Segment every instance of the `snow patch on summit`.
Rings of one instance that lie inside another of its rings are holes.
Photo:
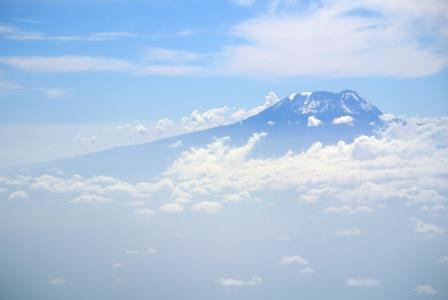
[[[312,99],[311,101],[309,98],[303,103],[303,105],[300,110],[301,113],[303,114],[312,113],[316,113],[321,111],[328,107],[328,104],[322,103],[321,105],[321,101]]]
[[[294,100],[295,96],[296,98],[297,93],[293,93],[288,96],[289,100],[292,100],[290,101]]]

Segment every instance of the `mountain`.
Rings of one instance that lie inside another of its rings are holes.
[[[357,126],[369,124],[371,121],[375,122],[382,113],[382,112],[369,101],[363,98],[354,91],[346,90],[339,93],[334,93],[322,91],[316,92],[310,92],[294,93],[278,102],[260,113],[246,120],[244,123],[257,122],[273,122],[276,124],[289,125],[293,124],[300,125],[307,125],[308,117],[313,116],[327,124],[331,124],[335,118],[346,116],[350,116],[355,122]]]
[[[253,155],[258,156],[281,155],[289,150],[298,151],[304,150],[313,143],[318,141],[324,144],[334,143],[340,140],[349,141],[360,135],[374,135],[374,130],[383,124],[380,117],[382,113],[377,107],[354,91],[346,90],[337,93],[323,91],[295,93],[278,101],[258,114],[236,123],[164,139],[145,144],[120,147],[76,157],[26,166],[31,173],[40,174],[55,170],[85,175],[108,175],[129,180],[137,180],[143,178],[148,178],[160,174],[181,152],[193,147],[205,146],[217,138],[226,136],[230,137],[229,144],[233,146],[243,145],[254,132],[266,132],[267,136],[257,145]],[[182,147],[169,147],[178,140],[182,141]]]

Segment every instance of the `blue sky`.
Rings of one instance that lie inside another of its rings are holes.
[[[249,109],[264,102],[263,97],[272,90],[281,98],[298,91],[354,89],[385,111],[404,116],[442,116],[447,114],[448,77],[446,17],[447,6],[444,1],[434,0],[424,4],[416,1],[365,1],[354,4],[346,0],[310,1],[252,1],[248,0],[198,1],[33,1],[2,1],[0,8],[0,122],[1,126],[41,126],[51,124],[60,127],[85,124],[122,123],[134,121],[154,123],[161,119],[179,120],[195,110],[203,111],[224,106]],[[65,132],[72,139],[80,132]],[[38,144],[43,149],[51,145]],[[58,137],[53,144],[62,142]]]

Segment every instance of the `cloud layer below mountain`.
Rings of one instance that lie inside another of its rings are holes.
[[[192,148],[183,152],[161,175],[159,179],[147,182],[131,183],[115,178],[100,176],[87,178],[77,175],[67,178],[50,175],[44,175],[33,178],[28,177],[20,183],[31,186],[29,192],[21,186],[29,195],[34,189],[55,193],[72,193],[74,203],[104,203],[108,201],[95,201],[126,195],[138,200],[150,199],[144,205],[152,206],[151,199],[165,192],[166,203],[161,207],[150,207],[154,211],[181,213],[187,211],[214,213],[224,210],[226,205],[237,202],[263,200],[262,193],[269,190],[295,191],[297,201],[302,204],[329,203],[323,213],[334,214],[351,214],[372,213],[391,203],[412,204],[428,214],[438,214],[446,212],[448,187],[446,180],[448,173],[448,118],[413,119],[408,119],[405,124],[392,122],[375,136],[360,136],[351,143],[339,142],[333,145],[324,145],[318,142],[302,153],[287,152],[283,156],[262,158],[253,156],[252,152],[260,140],[270,138],[266,133],[256,133],[241,147],[228,146],[228,138],[224,137],[217,139],[205,147]],[[430,228],[420,220],[414,220],[417,233],[428,233],[423,228]],[[3,185],[15,180],[4,178]],[[443,228],[436,233],[445,233]]]

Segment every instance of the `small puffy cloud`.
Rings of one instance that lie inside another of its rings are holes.
[[[173,125],[173,121],[167,118],[163,118],[163,119],[158,120],[155,125],[155,129],[161,132],[163,132],[167,130],[167,129]]]
[[[138,134],[142,135],[146,134],[147,130],[148,132],[148,127],[147,129],[144,125],[140,124],[138,124],[135,126],[135,130]]]
[[[306,268],[305,268],[301,270],[300,269],[300,273],[305,274],[314,274],[316,273],[312,268],[308,267]]]
[[[185,128],[190,131],[200,130],[209,128],[225,124],[231,122],[226,115],[230,109],[226,106],[223,107],[220,107],[208,110],[202,113],[198,110],[193,111],[190,116],[182,118],[182,123]]]
[[[448,265],[448,256],[444,256],[442,257],[436,261],[438,262],[436,263],[444,264]]]
[[[349,215],[361,213],[373,213],[375,210],[369,207],[365,206],[360,206],[354,207],[347,205],[343,205],[345,206],[337,206],[327,207],[324,211],[325,213],[332,214],[349,214]]]
[[[296,255],[294,256],[285,256],[281,258],[280,263],[284,265],[307,265],[308,263],[309,262],[300,256]]]
[[[144,218],[148,218],[155,214],[151,209],[147,208],[141,208],[143,209],[139,209],[134,212],[134,215],[138,217]]]
[[[70,92],[70,90],[68,89],[56,88],[40,88],[39,90],[41,91],[46,98],[61,98],[67,96]]]
[[[121,262],[116,262],[112,264],[112,267],[115,268],[121,268],[125,267],[125,264]]]
[[[226,106],[210,109],[202,112],[198,110],[194,110],[189,116],[183,117],[181,121],[183,129],[188,132],[193,131],[202,130],[218,126],[234,123],[240,121],[257,114],[278,102],[280,100],[274,92],[270,92],[265,97],[265,103],[248,109],[238,108],[230,108]],[[266,125],[273,126],[275,122],[268,121]]]
[[[149,248],[145,251],[137,250],[127,250],[126,253],[128,255],[138,255],[147,254],[151,255],[156,253],[157,251],[153,248]]]
[[[380,287],[381,285],[381,281],[379,280],[367,278],[348,278],[345,284],[351,287],[358,287],[365,288]]]
[[[122,194],[138,198],[147,197],[159,190],[163,189],[170,185],[170,182],[166,180],[162,180],[156,183],[144,182],[133,184],[112,177],[102,176],[94,176],[86,178],[79,175],[74,175],[68,178],[63,178],[50,175],[43,175],[35,177],[31,185],[31,190],[41,190],[56,193],[74,193],[93,194],[105,196],[113,196],[118,194]],[[20,179],[20,182],[24,181],[24,179]]]
[[[183,206],[179,203],[173,202],[175,203],[169,203],[162,205],[159,209],[160,211],[168,213],[178,213],[184,211],[184,210]]]
[[[314,116],[310,116],[308,117],[307,126],[310,127],[317,127],[323,124],[323,122]]]
[[[56,277],[52,278],[47,282],[51,285],[57,286],[58,285],[63,285],[67,283],[67,280],[61,277]]]
[[[210,214],[218,213],[222,208],[222,204],[218,202],[207,201],[203,201],[193,206],[193,210],[199,212],[203,213]]]
[[[95,136],[86,137],[81,135],[82,134],[77,134],[73,140],[73,142],[80,145],[93,144],[97,141],[97,137]]]
[[[24,191],[16,191],[14,192],[9,195],[9,199],[28,199],[29,197],[29,195]]]
[[[331,189],[322,188],[318,189],[314,188],[311,188],[302,193],[299,197],[299,202],[312,203],[316,202],[317,201],[321,198],[325,196],[330,193],[331,195]]]
[[[391,114],[383,114],[379,116],[379,119],[383,121],[384,122],[392,122],[396,120],[397,119],[395,115]]]
[[[445,212],[448,209],[442,204],[435,204],[437,205],[429,206],[426,205],[421,208],[423,211],[428,212],[435,214],[437,214]]]
[[[419,294],[424,295],[434,295],[438,294],[438,292],[435,288],[430,285],[426,284],[421,284],[423,285],[417,285],[413,291]]]
[[[231,120],[235,121],[239,121],[247,118],[257,114],[266,109],[277,103],[280,100],[276,94],[276,93],[271,91],[265,97],[265,103],[246,110],[247,109],[239,109],[235,111],[231,114]]]
[[[178,140],[168,145],[168,147],[173,148],[178,148],[182,146],[183,144],[182,140]]]
[[[222,278],[218,279],[218,284],[222,286],[229,287],[237,287],[250,286],[254,286],[261,285],[262,283],[262,278],[258,276],[252,276],[249,280],[245,281],[237,279],[229,278]]]
[[[350,116],[342,116],[333,119],[332,124],[337,125],[353,125],[354,120],[355,119]]]
[[[224,197],[224,201],[227,202],[238,202],[251,199],[251,196],[249,192],[247,191],[241,191],[240,193],[227,195]]]
[[[111,200],[110,199],[103,196],[92,194],[85,194],[74,198],[71,202],[71,203],[80,204],[86,204],[103,203],[108,202]]]
[[[0,183],[7,185],[14,186],[20,186],[27,185],[32,179],[32,177],[30,176],[18,175],[12,178],[9,178],[1,176],[0,177]]]
[[[420,234],[433,237],[441,235],[447,232],[446,231],[446,230],[435,225],[430,223],[427,223],[419,219],[413,217],[409,219],[414,223],[414,232]]]
[[[335,235],[338,236],[350,237],[353,236],[359,236],[361,235],[361,231],[358,229],[342,229],[344,230],[339,230],[335,232]]]

